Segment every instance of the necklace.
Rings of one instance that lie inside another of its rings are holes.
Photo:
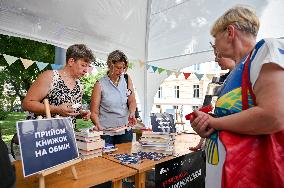
[[[119,81],[119,77],[114,83],[116,85],[118,85]]]
[[[112,82],[115,86],[119,86],[118,85],[120,78],[119,76],[115,81],[108,75],[108,76]]]

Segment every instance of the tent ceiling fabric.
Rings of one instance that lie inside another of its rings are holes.
[[[18,36],[52,44],[61,47],[66,48],[70,45],[76,43],[84,43],[94,50],[97,57],[105,59],[108,53],[116,49],[124,51],[131,60],[140,60],[154,66],[176,71],[194,64],[201,63],[213,60],[213,54],[209,43],[212,39],[209,32],[213,22],[229,8],[237,4],[246,4],[256,9],[257,13],[261,20],[261,25],[259,33],[259,39],[265,37],[283,37],[284,29],[284,25],[282,19],[284,16],[284,0],[278,0],[197,0],[86,0],[82,1],[74,0],[0,0],[0,33],[14,36]],[[150,73],[144,68],[137,66],[134,70],[129,72],[132,76],[140,98],[142,109],[144,113],[144,121],[153,104],[153,98],[159,85],[166,76],[164,74],[157,79],[157,75]],[[154,83],[150,81],[156,79]],[[147,3],[151,3],[149,7]]]
[[[279,23],[284,16],[283,9],[284,5],[284,1],[280,0],[220,0],[216,1],[206,0],[153,0],[151,5],[148,47],[145,48],[147,5],[147,0],[106,0],[102,1],[98,0],[87,0],[83,1],[71,0],[0,0],[0,33],[19,36],[53,44],[65,48],[74,43],[85,43],[93,49],[98,57],[105,58],[109,52],[115,49],[120,49],[126,52],[130,59],[145,61],[145,50],[148,48],[148,59],[151,65],[157,66],[174,70],[179,70],[187,66],[194,64],[212,60],[213,56],[207,54],[210,49],[209,41],[212,40],[209,33],[212,23],[226,10],[230,7],[237,4],[247,4],[256,8],[257,12],[261,19],[261,24],[260,35],[266,37],[283,37],[284,25]],[[197,56],[202,58],[192,58],[189,56]]]
[[[145,28],[147,5],[147,1],[143,0],[125,0],[121,1],[113,0],[86,0],[82,1],[72,0],[52,0],[48,1],[44,0],[1,0],[0,6],[0,30],[15,36],[20,36],[53,44],[65,48],[74,43],[85,43],[96,52],[96,55],[104,59],[109,52],[116,49],[120,49],[127,52],[130,59],[144,59],[145,55]]]

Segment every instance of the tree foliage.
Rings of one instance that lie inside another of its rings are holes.
[[[96,82],[98,80],[103,77],[106,73],[106,70],[102,70],[100,71],[96,74],[91,74],[82,78],[81,77],[81,81],[84,85],[84,91],[83,100],[83,104],[90,104],[92,92],[94,85]]]
[[[22,100],[32,83],[37,77],[40,73],[47,69],[51,69],[50,65],[45,68],[44,70],[40,71],[35,63],[31,66],[25,69],[20,59],[19,58],[16,62],[9,66],[9,65],[4,58],[3,55],[0,55],[0,66],[2,67],[0,78],[0,92],[1,90],[0,98],[7,97],[11,99],[18,97]],[[55,46],[47,44],[22,38],[14,37],[9,36],[0,34],[0,54],[5,54],[20,58],[47,63],[53,63],[55,56]],[[4,84],[9,85],[10,91],[9,90],[7,96],[3,96]],[[12,108],[12,106],[9,107]]]

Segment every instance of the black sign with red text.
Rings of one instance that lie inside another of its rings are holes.
[[[189,188],[187,187],[194,188],[201,188],[205,187],[205,168],[204,151],[198,151],[188,154],[184,155],[162,163],[155,165],[155,187],[158,188]]]

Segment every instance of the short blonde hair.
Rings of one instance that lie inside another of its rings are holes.
[[[255,36],[257,36],[260,24],[259,19],[252,8],[248,8],[247,6],[238,5],[238,6],[233,7],[227,11],[220,17],[217,19],[211,29],[211,34],[214,38],[215,37],[217,33],[224,31],[230,25],[234,25],[237,29],[251,34]]]
[[[118,62],[124,62],[127,69],[128,65],[128,59],[126,55],[121,51],[120,50],[116,50],[112,52],[108,55],[107,62],[107,64],[109,67],[114,64]]]

